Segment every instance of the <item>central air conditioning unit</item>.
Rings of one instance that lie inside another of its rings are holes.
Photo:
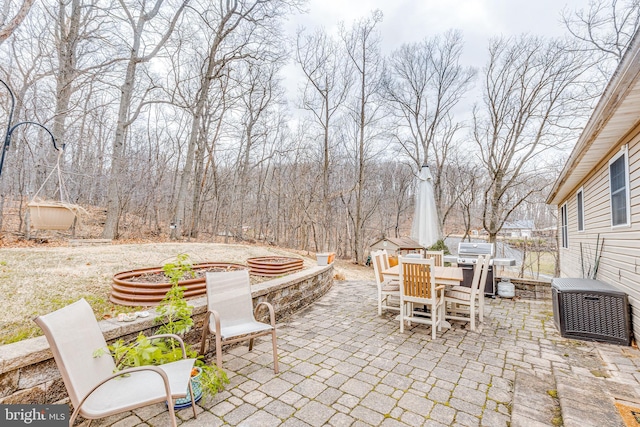
[[[570,278],[553,278],[552,283],[552,297],[554,320],[555,325],[563,337],[585,340],[597,341],[623,345],[631,345],[631,332],[630,311],[627,294],[608,284],[599,280]]]

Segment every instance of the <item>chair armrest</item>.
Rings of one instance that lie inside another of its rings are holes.
[[[183,358],[187,358],[187,356],[185,346],[183,339],[179,336],[175,334],[160,334],[156,335],[150,336],[147,338],[150,340],[165,338],[170,338],[178,342],[181,348],[183,354]]]
[[[168,376],[165,371],[156,366],[150,365],[135,367],[125,369],[112,374],[95,385],[80,401],[77,408],[75,408],[74,413],[76,416],[79,413],[80,409],[88,397],[101,386],[111,380],[134,372],[143,371],[150,371],[155,372],[160,375],[163,381],[168,402],[171,401],[171,393]],[[74,415],[72,415],[71,420],[75,419]]]
[[[217,334],[220,334],[221,327],[220,322],[220,317],[219,313],[215,310],[208,310],[205,315],[203,326],[203,334],[210,331],[210,319],[213,315],[214,320],[214,324],[215,330],[210,332],[214,332]]]
[[[163,338],[170,338],[174,340],[178,341],[182,351],[183,359],[187,358],[186,350],[183,339],[179,336],[174,334],[160,334],[156,335],[150,336],[146,338],[151,341],[151,340]],[[129,352],[129,349],[123,353],[118,359],[114,360],[116,365],[119,366]],[[137,342],[132,343],[130,347],[136,347],[141,343]]]
[[[254,317],[255,317],[261,305],[265,305],[268,309],[270,318],[270,323],[275,329],[275,312],[272,305],[269,302],[263,301],[257,304],[254,310]]]
[[[208,310],[205,315],[204,321],[202,329],[201,343],[200,354],[204,356],[204,352],[206,345],[206,341],[207,335],[211,332],[210,323],[210,319],[212,315],[214,319],[215,331],[213,331],[216,335],[216,337],[220,337],[220,331],[221,327],[220,322],[220,317],[218,312],[214,310]]]

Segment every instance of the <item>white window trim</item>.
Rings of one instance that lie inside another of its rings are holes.
[[[568,249],[569,247],[569,229],[568,222],[569,224],[568,217],[568,205],[566,201],[565,203],[560,206],[560,244],[561,248]],[[566,226],[563,224],[566,217]],[[566,234],[566,240],[565,237],[565,232]],[[564,215],[562,214],[564,210]]]
[[[631,223],[630,203],[629,162],[627,145],[624,145],[619,152],[610,159],[608,165],[609,184],[610,224],[612,229],[627,227],[630,227]],[[626,207],[626,223],[614,225],[613,222],[613,207],[611,201],[611,195],[612,191],[611,184],[611,178],[610,165],[623,156],[625,157],[625,185]]]
[[[577,228],[577,232],[582,233],[585,231],[586,225],[585,227],[586,219],[585,221],[584,196],[584,190],[582,186],[576,193],[576,212]],[[580,208],[582,211],[582,224],[580,224],[580,214],[579,216]],[[582,194],[581,205],[578,198],[578,194]],[[582,229],[580,229],[580,225],[582,225]]]

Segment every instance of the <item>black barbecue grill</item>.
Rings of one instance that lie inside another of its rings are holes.
[[[462,285],[470,288],[473,276],[473,267],[477,262],[478,255],[488,255],[490,258],[490,267],[485,286],[485,294],[495,296],[495,284],[493,266],[516,266],[516,259],[506,258],[495,258],[495,246],[493,243],[479,242],[460,242],[458,245],[458,251],[457,255],[447,255],[443,258],[445,262],[456,264],[463,269],[463,280]]]
[[[484,243],[460,242],[458,246],[457,263],[463,270],[463,279],[462,286],[471,287],[474,271],[474,266],[477,262],[478,256],[489,256],[492,261],[495,253],[495,245],[492,243]],[[490,265],[484,288],[485,295],[495,295],[495,284],[494,279],[493,266]]]

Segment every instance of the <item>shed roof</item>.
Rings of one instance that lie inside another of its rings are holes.
[[[385,241],[385,240],[395,245],[400,249],[424,249],[421,245],[410,238],[406,237],[394,238],[389,237],[385,237],[374,242],[371,246],[374,246],[381,242]]]
[[[567,198],[596,167],[605,157],[609,156],[618,143],[640,122],[640,29],[634,36],[627,51],[618,66],[579,138],[560,175],[556,181],[547,199],[548,204],[557,205]]]
[[[509,222],[505,222],[502,228],[503,229],[529,229],[533,230],[535,228],[534,221],[532,220],[514,220],[516,221]]]

